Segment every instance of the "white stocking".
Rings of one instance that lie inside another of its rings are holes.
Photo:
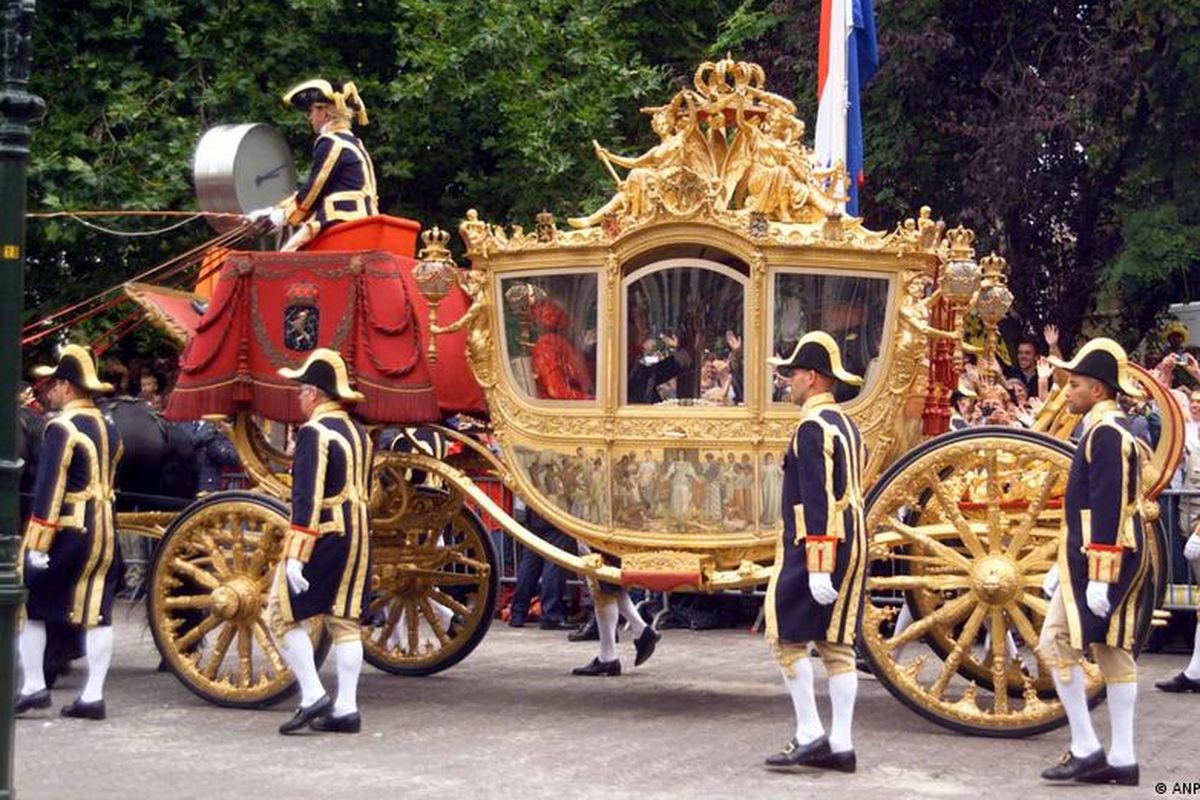
[[[1193,680],[1200,680],[1200,617],[1198,617],[1194,638],[1194,644],[1193,651],[1190,662],[1184,672],[1185,676]]]
[[[344,716],[357,712],[357,687],[363,661],[363,647],[361,639],[343,642],[335,646],[338,686],[337,695],[333,710],[334,716]]]
[[[44,672],[44,656],[47,639],[45,623],[41,621],[27,620],[18,637],[18,646],[22,669],[22,694],[29,695],[46,688]]]
[[[319,700],[324,694],[324,688],[320,680],[315,663],[315,657],[312,644],[307,631],[303,626],[296,626],[287,631],[283,639],[282,656],[297,678],[301,691],[301,706],[307,707]]]
[[[1071,667],[1069,679],[1064,681],[1060,669],[1053,669],[1053,678],[1057,693],[1067,714],[1071,735],[1071,752],[1076,756],[1082,758],[1095,753],[1101,746],[1093,727],[1087,703],[1085,680],[1082,668],[1077,664]]]
[[[829,739],[831,749],[834,753],[853,750],[851,734],[852,721],[858,683],[857,671],[852,670],[829,677],[829,692],[831,700],[832,714]]]
[[[86,683],[80,697],[81,702],[92,703],[100,701],[103,697],[103,688],[110,665],[114,647],[114,633],[111,624],[87,628],[85,636],[85,650],[88,672]]]
[[[641,616],[627,591],[622,590],[618,597],[618,604],[620,615],[624,617],[629,623],[635,638],[643,633],[647,626]]]
[[[911,611],[907,602],[902,605],[895,622],[893,636],[898,636],[912,623],[913,619]],[[901,644],[895,651],[893,658],[896,664],[902,661],[903,652],[906,646]]]
[[[1113,766],[1128,766],[1136,763],[1134,747],[1134,714],[1137,692],[1137,685],[1134,681],[1107,685],[1107,692],[1112,734],[1111,744],[1108,756],[1108,763]]]
[[[795,737],[800,744],[808,744],[825,733],[817,711],[814,688],[813,672],[810,658],[800,658],[793,663],[794,676],[788,676],[785,670],[783,677],[791,698],[796,718],[796,728]]]
[[[618,604],[613,602],[606,603],[596,603],[595,608],[599,638],[599,657],[601,661],[609,662],[617,659],[616,638],[616,631],[619,619],[619,613]]]

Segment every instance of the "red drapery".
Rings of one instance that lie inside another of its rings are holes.
[[[276,421],[302,422],[297,396],[299,386],[277,375],[278,368],[300,366],[314,347],[330,347],[342,353],[365,400],[355,406],[355,413],[371,423],[420,423],[441,419],[434,385],[426,361],[411,276],[412,259],[380,251],[358,252],[233,252],[227,257],[209,307],[181,356],[179,378],[165,412],[170,419],[194,419],[206,414],[230,414],[245,410]],[[284,331],[295,321],[297,308],[317,318],[311,328],[316,340],[298,342]]]

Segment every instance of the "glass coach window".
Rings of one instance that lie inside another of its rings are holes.
[[[528,397],[540,400],[573,401],[594,401],[597,390],[597,360],[598,278],[595,272],[584,272],[503,276],[500,284],[505,355],[516,387]]]
[[[625,397],[628,404],[659,404],[717,406],[744,405],[745,275],[734,267],[697,258],[681,258],[655,262],[632,272],[625,280],[624,304],[625,320]]]
[[[775,354],[785,357],[790,354],[799,338],[809,331],[824,330],[839,344],[846,369],[865,378],[863,387],[851,387],[839,382],[834,393],[842,403],[855,397],[878,377],[878,363],[883,347],[891,279],[883,276],[844,275],[814,272],[782,271],[773,275],[772,346]],[[787,382],[772,374],[771,397],[774,402],[789,402]]]

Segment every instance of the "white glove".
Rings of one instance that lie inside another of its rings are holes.
[[[830,574],[809,572],[809,588],[812,596],[816,602],[822,605],[828,605],[834,602],[838,595],[837,590],[833,587]]]
[[[26,554],[29,565],[31,569],[41,570],[48,569],[50,562],[50,558],[47,552],[35,550],[28,550]]]
[[[310,585],[308,580],[303,575],[303,571],[304,563],[297,559],[289,558],[285,564],[285,572],[287,581],[292,591],[297,594],[307,591]]]
[[[253,224],[264,220],[268,220],[272,228],[278,228],[282,226],[285,220],[284,210],[277,206],[271,206],[258,209],[252,211],[246,215],[246,219]]]
[[[1057,564],[1054,564],[1045,575],[1042,586],[1042,590],[1046,597],[1052,598],[1059,585],[1059,572]]]
[[[1095,616],[1102,618],[1107,617],[1111,611],[1111,605],[1108,599],[1109,584],[1098,581],[1089,581],[1086,590],[1086,599],[1088,607]]]
[[[1187,560],[1192,561],[1200,557],[1200,535],[1193,533],[1189,537],[1185,545],[1184,551],[1184,555]]]

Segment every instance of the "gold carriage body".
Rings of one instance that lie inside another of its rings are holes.
[[[797,421],[796,407],[780,396],[768,360],[809,330],[824,329],[837,339],[850,366],[865,374],[865,386],[844,404],[869,446],[866,483],[920,439],[929,386],[930,340],[961,342],[961,333],[928,325],[938,297],[928,293],[946,263],[971,262],[970,231],[945,232],[926,209],[890,233],[872,232],[844,212],[841,165],[821,172],[800,140],[803,128],[790,101],[766,91],[758,66],[725,61],[701,66],[692,88],[651,112],[662,143],[641,157],[623,160],[596,146],[601,160],[630,168],[611,201],[598,212],[561,230],[549,214],[540,214],[534,231],[488,225],[472,211],[459,228],[473,267],[462,283],[476,297],[470,364],[486,395],[493,429],[503,449],[503,477],[536,512],[592,548],[621,557],[629,582],[665,589],[675,584],[710,590],[762,583],[768,576],[778,529],[781,456]],[[677,396],[646,403],[644,368],[676,356],[683,349],[692,364],[676,380]],[[733,393],[716,378],[706,390],[704,378],[711,366],[737,372]],[[687,340],[647,356],[647,338],[662,345],[671,331]],[[959,322],[980,283],[978,266],[974,283],[958,301]],[[942,385],[938,399],[945,406],[950,390]]]

